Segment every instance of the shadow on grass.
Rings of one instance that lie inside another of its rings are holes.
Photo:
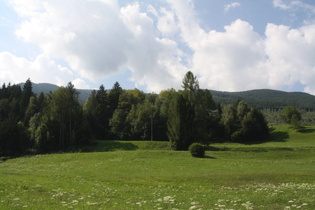
[[[297,131],[300,133],[311,133],[315,132],[315,129],[309,128],[304,128]]]
[[[128,151],[137,150],[138,148],[139,147],[130,142],[111,141],[107,141],[103,140],[105,141],[98,141],[93,144],[94,145],[87,148],[86,147],[86,152],[106,152],[119,150]]]
[[[259,153],[263,152],[280,151],[292,151],[295,149],[291,148],[282,147],[266,148],[255,147],[251,147],[249,148],[235,148],[231,149],[231,151],[244,152],[252,152]]]
[[[207,156],[207,155],[203,157],[206,159],[218,159],[216,158],[211,156]]]
[[[270,138],[265,142],[286,142],[289,137],[289,136],[288,132],[280,131],[276,131],[274,130],[276,129],[272,128],[269,130],[270,134]]]

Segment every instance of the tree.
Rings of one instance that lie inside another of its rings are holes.
[[[49,107],[46,113],[47,117],[46,118],[47,120],[43,122],[46,123],[46,127],[54,133],[56,137],[54,139],[59,146],[58,149],[64,149],[69,146],[74,145],[80,140],[77,135],[80,131],[79,129],[82,122],[82,116],[81,109],[80,105],[78,101],[78,96],[79,94],[72,83],[68,83],[67,87],[61,87],[57,89],[54,93],[50,95],[48,99],[49,101]],[[57,125],[58,132],[55,130]]]
[[[235,106],[234,106],[230,104],[228,105],[223,106],[222,111],[221,118],[221,122],[223,125],[225,130],[225,134],[228,139],[236,130],[238,125],[237,119]]]
[[[178,93],[173,89],[168,89],[170,90],[165,90],[160,92],[155,101],[155,105],[154,124],[154,130],[158,130],[160,132],[154,132],[154,139],[164,140],[168,141],[168,127],[167,123],[169,116],[169,111],[170,103],[173,98]]]
[[[214,138],[214,135],[216,127],[215,124],[217,124],[219,119],[219,117],[218,112],[215,111],[216,107],[215,103],[212,98],[212,96],[209,90],[204,90],[198,89],[200,90],[197,90],[195,95],[194,112],[194,126],[195,130],[194,132],[195,137],[200,143],[207,144],[211,138]]]
[[[23,87],[22,97],[21,102],[21,110],[23,114],[24,114],[24,113],[27,108],[30,101],[30,98],[35,95],[34,94],[32,90],[32,83],[30,79],[28,79],[25,83]]]
[[[140,103],[136,105],[133,106],[129,113],[127,117],[127,121],[129,122],[132,136],[131,138],[136,140],[137,139],[147,140],[150,138],[151,124],[151,117],[154,113],[155,112],[154,103],[151,103],[149,99],[146,99],[144,103]]]
[[[111,90],[109,91],[108,96],[109,112],[109,117],[111,118],[115,110],[118,108],[119,98],[122,93],[122,89],[119,83],[117,81],[113,86]]]
[[[98,120],[99,114],[98,103],[96,97],[96,90],[93,90],[91,93],[90,97],[88,98],[84,104],[83,109],[84,114],[88,122],[88,129],[91,135],[95,138],[99,138],[99,131],[101,130],[101,126],[99,124]]]
[[[110,125],[113,136],[114,135],[121,139],[132,139],[133,137],[133,133],[131,129],[132,127],[130,118],[129,116],[129,120],[127,119],[132,109],[134,113],[137,105],[143,103],[145,99],[145,94],[141,91],[137,89],[132,89],[134,90],[124,90],[121,94],[119,98],[118,106],[110,120]]]
[[[172,99],[170,104],[169,111],[169,116],[167,124],[168,126],[168,137],[172,145],[173,149],[178,150],[187,150],[190,144],[195,143],[194,132],[194,118],[194,111],[189,102],[182,94],[177,93]]]
[[[285,123],[289,124],[295,128],[297,129],[300,128],[300,122],[302,119],[301,114],[297,109],[297,108],[292,106],[288,106],[284,108],[281,114],[281,118]]]
[[[122,139],[126,139],[130,138],[130,125],[126,123],[126,119],[128,115],[128,112],[124,109],[119,108],[117,109],[116,109],[111,119],[110,120],[111,131],[117,138]]]
[[[34,114],[38,112],[39,112],[38,104],[37,99],[37,97],[33,96],[32,95],[29,101],[29,103],[25,112],[24,123],[27,127],[29,125],[29,121]]]
[[[235,142],[249,143],[257,141],[266,140],[269,135],[269,131],[266,120],[263,115],[258,109],[254,108],[249,108],[247,104],[243,101],[239,101],[234,105],[227,105],[223,107],[221,117],[221,122],[225,128],[226,137],[231,140]]]
[[[199,90],[199,83],[196,76],[190,71],[188,71],[185,76],[182,82],[182,88],[184,89],[185,97],[187,97],[188,101],[192,104],[194,103],[195,97],[194,99],[197,90]]]

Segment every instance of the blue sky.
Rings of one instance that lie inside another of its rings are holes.
[[[16,83],[23,82],[30,78],[34,83],[47,82],[59,85],[65,85],[70,81],[78,88],[98,88],[101,84],[110,89],[117,80],[123,88],[138,88],[147,92],[157,92],[170,88],[180,89],[182,79],[187,71],[191,71],[198,77],[201,88],[228,91],[239,91],[266,88],[290,91],[303,91],[315,95],[315,2],[311,0],[168,0],[156,1],[152,0],[140,1],[123,0],[119,1],[111,0],[30,0],[26,1],[14,0],[0,0],[0,83]]]

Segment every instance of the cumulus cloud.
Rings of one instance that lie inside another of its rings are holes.
[[[202,44],[195,49],[195,53],[193,57],[193,66],[197,73],[201,75],[200,81],[206,88],[225,90],[242,90],[245,85],[247,89],[262,87],[266,82],[265,72],[263,70],[262,65],[262,61],[264,57],[263,42],[262,38],[255,32],[253,30],[252,26],[246,22],[241,20],[237,20],[230,25],[225,26],[225,32],[210,31],[202,41]]]
[[[291,86],[299,82],[306,86],[305,91],[315,94],[315,84],[311,81],[315,81],[315,54],[313,53],[315,49],[315,25],[306,26],[296,29],[292,29],[287,26],[280,25],[268,24],[266,31],[266,54],[269,58],[267,62],[270,73],[269,78],[271,87]]]
[[[129,35],[118,15],[119,8],[115,1],[74,1],[32,1],[25,4],[20,1],[12,0],[14,7],[19,14],[26,18],[21,24],[16,33],[19,38],[26,42],[32,43],[38,46],[43,52],[51,57],[56,57],[65,60],[73,70],[77,72],[82,76],[95,81],[99,78],[115,71],[121,67],[126,61],[126,56],[123,49],[128,45],[127,40]]]
[[[133,35],[133,36],[130,40],[130,46],[132,47],[127,50],[128,58],[127,64],[129,69],[131,69],[133,73],[132,81],[134,81],[137,86],[146,86],[151,91],[157,91],[168,88],[172,86],[178,87],[176,81],[178,81],[178,74],[183,75],[184,66],[180,64],[180,62],[183,52],[178,47],[176,42],[166,38],[159,38],[159,31],[154,28],[153,20],[145,13],[140,12],[139,4],[137,2],[136,4],[130,5],[121,9],[122,18],[125,24]]]
[[[30,61],[7,52],[0,53],[0,81],[9,78],[14,82],[25,81],[29,76],[33,82],[49,82],[64,85],[69,81],[73,82],[77,88],[88,88],[86,79],[96,82],[117,72],[128,71],[132,73],[131,79],[137,87],[156,92],[172,87],[179,88],[184,74],[189,70],[193,71],[199,78],[201,87],[210,89],[236,91],[259,88],[271,88],[282,89],[293,86],[298,83],[305,86],[305,91],[315,94],[315,40],[315,25],[309,24],[299,28],[292,28],[282,25],[268,24],[263,35],[257,33],[249,22],[238,19],[225,26],[223,31],[205,31],[200,25],[194,7],[194,0],[166,0],[166,4],[159,7],[150,5],[143,7],[141,3],[136,2],[121,7],[117,0],[70,0],[66,1],[56,0],[30,0],[26,2],[18,0],[10,0],[11,4],[22,20],[16,31],[17,37],[25,42],[34,44],[42,51],[35,59]],[[273,0],[274,6],[279,8],[288,10],[294,6],[312,11],[311,6],[296,0],[286,3],[280,0]],[[240,6],[239,2],[234,2],[225,6],[225,10]]]
[[[186,17],[186,11],[193,8],[187,3],[181,7],[177,7],[178,0],[173,0],[172,4],[178,20],[183,23],[179,23],[181,35],[193,51],[191,68],[200,78],[201,87],[222,90],[236,91],[259,88],[270,88],[283,89],[299,83],[305,86],[305,91],[315,94],[313,81],[315,76],[315,57],[314,50],[315,46],[314,29],[315,25],[310,25],[295,29],[292,29],[286,26],[267,24],[265,36],[256,33],[250,23],[242,20],[237,20],[224,27],[225,31],[221,32],[213,30],[209,32],[204,31],[198,24],[192,12]],[[184,23],[190,19],[189,27]]]
[[[103,78],[111,75],[117,72],[128,69],[133,73],[132,79],[138,87],[142,86],[149,91],[158,91],[162,89],[170,87],[178,78],[178,71],[183,75],[182,69],[186,68],[180,64],[183,53],[178,47],[176,42],[165,37],[173,33],[174,17],[172,13],[163,8],[155,14],[159,17],[157,25],[153,19],[148,16],[148,11],[142,12],[138,3],[130,4],[120,8],[117,1],[113,1],[97,0],[93,1],[77,0],[62,1],[48,0],[42,1],[32,0],[27,2],[16,0],[11,0],[10,2],[19,15],[25,19],[19,26],[16,32],[17,37],[26,42],[34,44],[39,47],[43,54],[44,54],[53,60],[57,59],[65,61],[71,70],[77,73],[83,78],[96,82]],[[151,13],[155,11],[151,6]]]
[[[74,88],[83,89],[89,89],[89,85],[87,84],[86,83],[83,79],[79,78],[78,78],[74,80],[73,79],[72,84],[76,87]]]
[[[30,61],[22,57],[18,57],[8,52],[0,52],[0,82],[4,83],[8,81],[14,84],[24,82],[29,78],[33,81],[31,82],[40,83],[45,82],[49,83],[53,83],[59,85],[64,85],[73,79],[73,73],[66,67],[60,65],[55,62],[45,55],[43,54],[38,55],[34,61]]]
[[[242,5],[238,2],[231,2],[233,3],[227,4],[224,6],[224,11],[227,12],[231,9],[234,8],[241,6]]]

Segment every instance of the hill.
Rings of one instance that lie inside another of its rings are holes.
[[[259,89],[257,90],[253,90],[238,92],[230,92],[210,90],[216,103],[225,104],[231,104],[236,103],[239,99],[244,101],[250,105],[255,106],[259,108],[269,109],[280,109],[286,106],[290,105],[302,109],[309,111],[315,111],[315,96],[306,93],[300,92],[288,92],[275,90],[265,89]],[[38,95],[42,92],[46,94],[54,91],[59,87],[56,85],[45,83],[33,83],[33,91]],[[92,91],[91,89],[77,89],[80,93],[79,98],[79,102],[82,104],[87,100],[90,95]],[[19,84],[23,87],[24,83]]]
[[[33,92],[38,95],[42,92],[46,95],[50,92],[53,92],[59,88],[59,86],[53,84],[47,83],[33,83]],[[82,104],[87,100],[90,95],[92,91],[93,90],[87,89],[77,89],[80,94],[79,95],[79,102]],[[22,87],[24,86],[24,83],[22,83],[18,84]]]
[[[294,106],[300,109],[310,110],[311,111],[315,110],[315,96],[306,93],[300,92],[288,92],[275,90],[265,89],[260,89],[258,90],[252,90],[240,92],[233,92],[211,91],[211,92],[216,103],[226,104],[230,104],[235,103],[238,99],[242,100],[246,102],[250,105],[260,108],[280,109],[284,107],[289,105]]]

